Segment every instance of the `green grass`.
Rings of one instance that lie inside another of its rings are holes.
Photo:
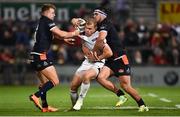
[[[60,111],[52,113],[44,113],[40,112],[37,108],[35,108],[33,104],[29,101],[28,96],[32,93],[36,91],[36,87],[34,86],[0,86],[0,116],[14,116],[12,115],[21,116],[50,116],[48,115],[55,116],[180,116],[180,109],[176,108],[175,104],[176,105],[179,104],[180,106],[180,88],[178,87],[161,87],[157,88],[147,87],[142,87],[136,88],[142,96],[146,103],[150,108],[150,112],[138,113],[137,110],[137,105],[133,99],[129,96],[128,97],[129,101],[124,104],[122,108],[115,108],[114,106],[117,100],[117,97],[112,93],[99,86],[96,86],[92,85],[84,101],[84,104],[81,111],[72,111],[66,112],[64,111],[68,109],[72,106],[71,105],[69,94],[69,87],[66,85],[61,85],[51,90],[48,94],[48,100],[50,105],[57,107],[61,110]],[[167,102],[160,101],[159,98],[165,98],[170,100],[173,101],[169,103]],[[152,97],[147,94],[149,93],[153,93],[157,95],[159,96],[157,97]]]

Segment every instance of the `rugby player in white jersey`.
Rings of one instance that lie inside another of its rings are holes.
[[[110,48],[106,43],[105,40],[103,50],[101,50],[97,51],[98,59],[98,61],[90,61],[91,58],[89,58],[91,53],[91,51],[93,48],[97,38],[99,35],[99,33],[100,32],[96,31],[97,27],[96,20],[95,22],[94,18],[89,18],[86,20],[85,29],[85,35],[80,35],[80,37],[83,41],[82,42],[82,50],[85,56],[85,59],[79,68],[78,68],[73,77],[70,88],[70,95],[74,111],[75,110],[80,110],[82,105],[83,105],[83,100],[85,97],[90,86],[90,81],[98,76],[99,72],[100,69],[104,66],[105,60],[105,58],[112,56],[112,52]],[[85,22],[82,20],[84,19],[78,18],[72,20],[72,24],[74,24],[78,20],[81,22]],[[81,85],[81,87],[79,95],[78,94],[78,89]],[[82,28],[81,26],[80,28]],[[104,59],[102,59],[103,57]]]

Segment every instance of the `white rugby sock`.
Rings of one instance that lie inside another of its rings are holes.
[[[90,83],[87,84],[83,83],[82,82],[81,87],[79,97],[79,99],[83,99],[86,95],[90,86]]]
[[[78,93],[74,91],[70,91],[70,95],[72,104],[74,106],[78,98]]]

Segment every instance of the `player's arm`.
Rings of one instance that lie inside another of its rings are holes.
[[[76,30],[72,32],[69,32],[61,30],[56,26],[52,28],[51,27],[51,31],[55,34],[57,39],[63,40],[63,38],[70,38],[76,36],[80,35],[79,34],[79,32],[80,31]]]
[[[84,41],[82,41],[82,50],[84,54],[84,55],[88,57],[90,53],[90,52],[89,48],[86,47],[84,43]]]
[[[105,43],[104,46],[102,54],[98,56],[96,52],[95,51],[94,55],[97,60],[100,60],[108,58],[112,56],[113,54],[112,50],[111,49],[107,43]]]
[[[68,44],[73,45],[75,44],[75,39],[71,38],[64,38],[57,36],[59,35],[54,34],[53,37],[54,35],[54,39],[58,39],[63,41]]]
[[[104,39],[106,39],[107,33],[107,31],[103,30],[104,31],[100,31],[99,34],[99,35],[96,41],[95,45],[93,49],[93,53],[94,52],[100,49],[101,50],[104,46]]]

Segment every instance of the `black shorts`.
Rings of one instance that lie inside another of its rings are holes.
[[[51,60],[49,60],[46,53],[39,53],[39,54],[38,56],[38,52],[37,54],[31,54],[30,57],[31,63],[30,63],[33,69],[37,71],[40,71],[54,64],[53,63]]]
[[[115,76],[118,77],[124,75],[130,75],[131,74],[131,70],[128,59],[126,55],[123,55],[113,60],[108,60],[105,62],[105,66],[109,67],[114,73]]]

